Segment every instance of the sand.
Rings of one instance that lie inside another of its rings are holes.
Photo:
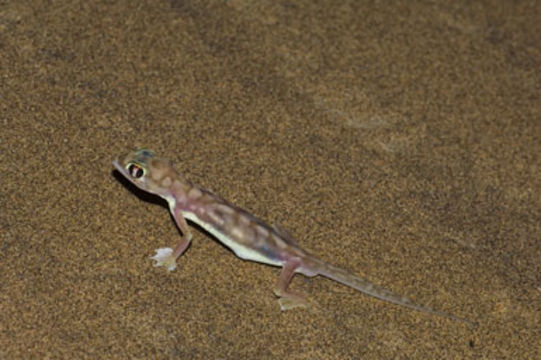
[[[0,4],[1,207],[0,224],[0,359],[178,359],[472,359],[541,359],[541,289],[540,280],[541,236],[541,2],[422,2],[300,1],[71,1],[5,1]],[[164,202],[134,190],[113,171],[113,158],[142,145],[170,159],[190,180],[214,191],[265,220],[288,229],[302,246],[324,259],[426,305],[479,322],[478,328],[379,301],[326,279],[297,276],[291,287],[308,295],[313,307],[281,313],[272,291],[280,269],[242,260],[198,229],[192,245],[173,272],[151,266],[154,249],[175,244],[178,234]]]

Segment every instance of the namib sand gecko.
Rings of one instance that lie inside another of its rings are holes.
[[[151,150],[139,149],[114,161],[113,165],[120,173],[139,188],[147,192],[160,196],[168,202],[173,217],[182,234],[175,248],[160,248],[152,258],[156,262],[154,266],[164,266],[170,271],[175,270],[177,258],[185,252],[191,242],[192,234],[186,220],[190,220],[208,232],[230,249],[240,258],[282,268],[274,291],[282,310],[308,306],[305,296],[287,289],[296,272],[309,277],[321,275],[379,299],[420,311],[463,322],[475,326],[472,321],[414,303],[413,301],[367,281],[347,271],[324,262],[304,251],[288,232],[277,226],[270,226],[250,213],[230,203],[208,190],[196,186],[175,170],[168,160],[156,156]]]

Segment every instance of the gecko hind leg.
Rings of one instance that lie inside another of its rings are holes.
[[[278,300],[281,310],[283,311],[299,307],[305,308],[310,307],[305,297],[301,294],[300,294],[287,289],[296,271],[300,266],[302,262],[298,259],[291,259],[286,262],[282,268],[279,277],[279,279],[274,289],[274,294],[280,299]]]

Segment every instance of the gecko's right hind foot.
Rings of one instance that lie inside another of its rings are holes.
[[[169,271],[173,271],[176,267],[176,259],[173,255],[173,250],[170,248],[158,248],[160,249],[156,249],[156,255],[155,255],[150,259],[155,260],[154,266],[157,267],[162,266],[166,267]]]
[[[301,297],[289,296],[285,296],[287,297],[282,297],[278,300],[281,310],[284,311],[296,308],[306,308],[310,307],[310,306],[306,299],[305,299]]]
[[[279,297],[278,302],[282,311],[288,310],[296,308],[306,308],[310,307],[310,305],[306,298],[303,295],[289,291],[284,291],[279,289],[275,289],[274,294]]]

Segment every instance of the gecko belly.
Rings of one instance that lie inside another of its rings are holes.
[[[213,225],[200,219],[192,212],[183,212],[182,216],[200,226],[209,233],[234,252],[239,258],[275,266],[282,266],[284,262],[270,258],[259,252],[251,248],[245,246],[234,240],[226,234],[212,226]]]

